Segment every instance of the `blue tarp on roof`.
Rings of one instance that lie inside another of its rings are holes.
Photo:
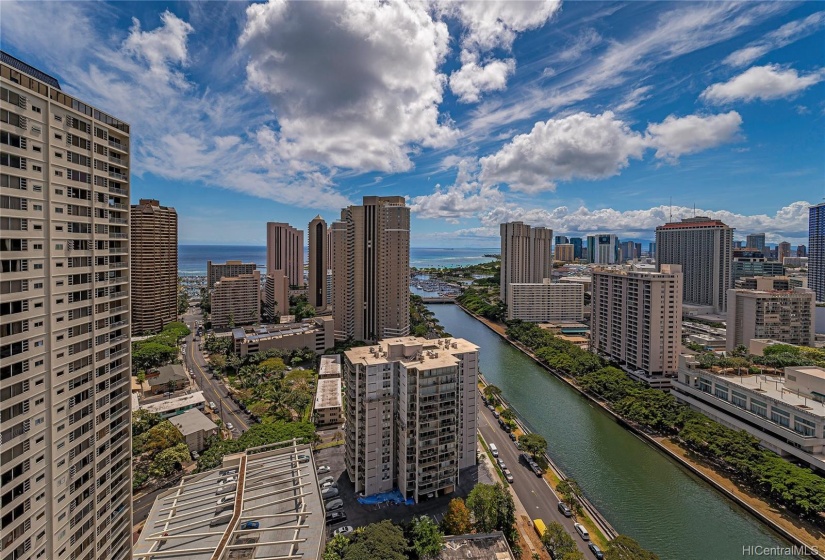
[[[406,505],[414,505],[414,500],[411,498],[406,501],[399,490],[395,489],[390,492],[380,493],[364,497],[360,497],[357,499],[359,503],[367,505],[375,505],[389,502]]]

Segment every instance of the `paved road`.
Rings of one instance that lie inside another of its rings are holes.
[[[524,507],[532,519],[541,519],[548,525],[552,520],[561,523],[574,539],[578,548],[588,559],[594,557],[587,547],[587,543],[580,538],[573,527],[574,521],[565,517],[558,511],[557,506],[559,499],[544,478],[537,477],[528,467],[519,461],[518,457],[521,452],[517,448],[514,442],[510,440],[508,434],[499,427],[497,419],[493,417],[492,412],[481,404],[478,421],[479,429],[485,441],[496,445],[499,451],[499,457],[504,461],[514,478],[513,488]]]
[[[194,378],[199,387],[204,393],[207,402],[215,402],[218,406],[219,416],[223,422],[233,424],[233,435],[238,435],[248,429],[252,422],[248,415],[242,411],[228,395],[228,391],[222,382],[213,379],[209,373],[208,367],[200,349],[200,341],[195,339],[195,322],[202,319],[202,315],[199,311],[188,311],[183,319],[192,332],[187,338],[186,345],[185,359]]]

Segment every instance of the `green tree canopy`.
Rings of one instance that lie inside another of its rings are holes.
[[[201,454],[198,460],[198,471],[205,471],[219,466],[224,455],[241,452],[250,448],[290,440],[295,437],[302,443],[313,443],[317,438],[314,425],[306,422],[296,422],[277,421],[259,424],[254,424],[237,439],[219,441]]]
[[[547,442],[545,438],[538,434],[534,433],[520,435],[519,440],[523,449],[535,457],[544,455],[547,450]]]
[[[659,560],[658,555],[642,548],[640,544],[632,538],[625,535],[619,535],[609,542],[604,553],[605,560]]]
[[[158,414],[152,413],[142,409],[138,409],[132,413],[132,434],[133,438],[142,434],[160,423],[164,419]]]
[[[350,539],[350,543],[343,556],[343,560],[373,560],[377,559],[388,560],[407,560],[407,554],[408,545],[402,529],[387,519],[380,522],[371,524],[353,533]]]
[[[484,394],[487,399],[491,400],[499,398],[502,392],[500,388],[494,385],[490,384],[484,388]]]
[[[475,527],[478,532],[485,533],[498,530],[503,531],[509,542],[514,543],[517,538],[515,524],[515,506],[511,495],[500,483],[493,485],[477,484],[469,494],[466,503],[467,508],[472,512],[475,523]]]
[[[444,536],[439,527],[429,516],[424,515],[413,519],[410,530],[411,536],[411,547],[419,559],[427,559],[436,557],[440,554],[444,541]]]
[[[157,478],[161,478],[169,475],[182,465],[190,460],[190,456],[188,446],[184,443],[179,443],[172,447],[163,450],[156,454],[151,463],[149,469],[150,476]]]
[[[158,367],[172,362],[177,354],[177,348],[156,342],[147,341],[143,342],[138,342],[133,344],[132,360],[134,370],[144,370]]]
[[[541,539],[543,544],[548,551],[552,551],[555,558],[560,558],[572,552],[578,552],[575,541],[559,522],[554,521],[549,523]]]
[[[136,455],[147,453],[153,456],[163,450],[184,442],[183,437],[178,429],[168,420],[163,420],[157,424],[138,436],[133,441],[133,454]]]

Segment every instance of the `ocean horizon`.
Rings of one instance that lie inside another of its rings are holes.
[[[266,246],[242,245],[216,245],[178,244],[178,275],[183,276],[197,276],[206,275],[206,261],[222,263],[228,260],[238,260],[255,263],[264,274],[266,267]],[[450,248],[410,247],[410,265],[414,267],[449,267],[470,265],[493,260],[483,256],[486,254],[499,254],[500,247],[472,248]],[[305,263],[308,259],[308,251],[305,247]]]

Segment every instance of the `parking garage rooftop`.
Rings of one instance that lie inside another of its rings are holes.
[[[243,453],[224,457],[222,468],[184,477],[179,485],[161,494],[155,501],[133,553],[134,560],[184,559],[189,560],[291,560],[319,558],[323,550],[325,523],[325,512],[318,485],[315,464],[310,446],[290,441],[250,449]]]

